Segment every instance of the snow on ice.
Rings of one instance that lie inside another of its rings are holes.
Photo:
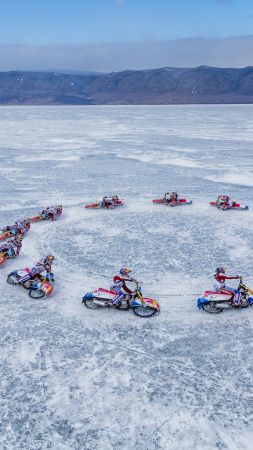
[[[196,309],[196,299],[203,290],[212,286],[212,275],[217,265],[224,264],[231,273],[245,275],[245,281],[253,287],[252,257],[253,189],[253,123],[252,106],[201,106],[145,107],[102,106],[98,107],[0,107],[0,217],[2,226],[36,213],[39,208],[55,203],[64,205],[63,216],[56,222],[35,223],[25,238],[19,259],[7,262],[0,270],[1,353],[0,372],[0,449],[109,450],[167,450],[251,449],[253,437],[252,417],[253,359],[253,314],[252,310],[228,311],[213,317]],[[89,311],[81,303],[82,295],[98,287],[109,287],[113,275],[123,265],[130,266],[143,285],[143,293],[160,301],[162,314],[148,320],[136,318],[132,313],[111,310]],[[55,255],[55,289],[52,297],[43,301],[31,301],[24,289],[6,284],[6,275],[15,268],[31,266],[37,259],[49,253]],[[193,201],[193,205],[171,208],[152,204],[151,200],[169,190],[175,190]],[[208,205],[220,193],[228,193],[236,200],[250,206],[249,211],[220,211]],[[84,204],[100,200],[104,194],[115,194],[123,198],[125,207],[109,211],[83,209]]]

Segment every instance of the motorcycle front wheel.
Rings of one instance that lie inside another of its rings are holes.
[[[37,299],[39,299],[45,297],[45,292],[43,290],[39,289],[31,289],[30,288],[29,293],[30,298]]]
[[[203,308],[206,312],[214,314],[217,314],[223,312],[223,308],[219,307],[214,303],[216,302],[208,302],[210,303],[203,304]]]
[[[135,315],[139,316],[137,317],[148,318],[154,316],[158,311],[155,309],[148,306],[137,306],[132,308]]]

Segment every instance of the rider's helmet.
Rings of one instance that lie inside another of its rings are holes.
[[[222,204],[226,202],[227,200],[227,196],[225,195],[219,195],[217,200],[219,204]]]
[[[223,267],[220,267],[216,268],[216,274],[223,273],[225,274],[226,273],[226,269]]]
[[[23,240],[22,236],[18,237],[15,237],[15,240],[14,238],[13,242],[17,247],[22,246],[22,240]]]
[[[167,192],[166,194],[165,192],[164,198],[165,200],[174,201],[172,200],[177,200],[177,198],[178,194],[175,192]]]
[[[61,213],[62,211],[62,205],[57,205],[56,209],[58,213]]]
[[[120,274],[124,276],[130,274],[128,273],[132,272],[132,270],[128,268],[125,267],[120,269]]]
[[[25,219],[21,222],[28,230],[30,227],[30,221],[31,223],[30,219]]]
[[[54,256],[52,255],[47,255],[45,259],[45,262],[52,263],[54,260]]]
[[[172,192],[170,195],[171,200],[177,200],[178,195],[177,192]]]

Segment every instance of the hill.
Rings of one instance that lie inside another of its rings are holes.
[[[247,67],[239,69],[227,68],[219,68],[204,66],[194,68],[165,68],[146,70],[130,70],[105,74],[73,74],[58,72],[24,72],[20,71],[10,72],[0,72],[0,104],[7,104],[11,105],[20,104],[34,105],[51,104],[155,104],[197,104],[220,103],[253,103],[253,67]]]

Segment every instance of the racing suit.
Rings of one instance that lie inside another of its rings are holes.
[[[44,277],[41,274],[45,271],[46,271],[48,275],[51,271],[51,264],[43,258],[41,258],[36,264],[35,266],[30,269],[29,270],[26,275],[22,277],[23,278],[19,280],[19,282],[23,282],[33,278],[35,277],[41,279]]]
[[[62,214],[58,212],[56,207],[52,206],[50,207],[48,207],[41,211],[40,214],[42,218],[42,219],[47,220],[45,219],[55,220]]]
[[[130,277],[119,275],[114,276],[113,280],[113,284],[111,287],[111,291],[117,294],[117,296],[111,304],[116,305],[121,302],[124,298],[126,294],[133,294],[133,292],[127,287],[126,282],[130,282],[134,280]]]
[[[164,199],[164,203],[169,204],[171,206],[175,206],[178,202],[178,194],[176,193],[170,194],[172,193],[167,192],[166,194],[165,192]]]
[[[232,294],[232,299],[235,304],[240,304],[240,291],[226,286],[226,280],[229,279],[237,279],[240,277],[236,276],[228,276],[222,272],[215,275],[214,287],[214,291],[219,292],[226,294]]]

